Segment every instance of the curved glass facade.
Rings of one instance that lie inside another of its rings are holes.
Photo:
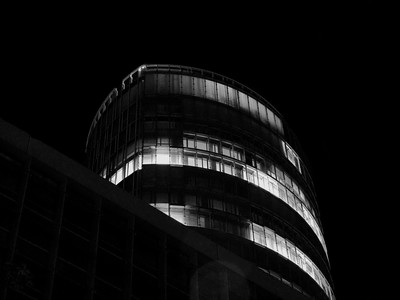
[[[161,65],[146,65],[138,68],[124,79],[120,90],[114,89],[102,104],[93,121],[88,135],[87,148],[89,167],[106,179],[124,188],[137,198],[147,202],[183,224],[205,230],[234,235],[254,242],[254,247],[264,247],[283,257],[309,275],[329,299],[334,299],[327,252],[311,178],[300,156],[301,151],[281,115],[263,98],[252,90],[229,78],[204,70],[181,66]],[[295,282],[309,293],[313,289],[298,278],[291,278]],[[273,263],[267,266],[256,260],[263,269],[280,270]]]

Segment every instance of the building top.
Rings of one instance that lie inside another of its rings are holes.
[[[282,121],[283,117],[276,108],[263,97],[255,91],[233,79],[223,75],[203,69],[187,66],[163,64],[145,64],[138,67],[124,78],[121,83],[121,89],[114,88],[107,96],[96,113],[91,124],[89,131],[86,145],[93,129],[96,125],[101,116],[108,106],[112,103],[114,99],[118,97],[119,93],[124,91],[127,86],[135,82],[136,79],[150,73],[163,73],[185,75],[193,76],[194,77],[208,79],[214,82],[220,83],[237,90],[255,99],[267,107]]]

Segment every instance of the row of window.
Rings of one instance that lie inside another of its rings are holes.
[[[224,155],[246,163],[247,164],[271,176],[279,181],[292,191],[306,206],[315,217],[315,211],[312,209],[308,200],[299,186],[288,174],[284,172],[270,160],[255,154],[247,150],[245,150],[243,146],[228,141],[224,141],[214,137],[191,133],[184,133],[183,142],[183,147],[192,148],[207,151]],[[291,150],[291,157],[295,157],[297,162],[299,162],[299,158],[295,152]],[[300,170],[300,164],[298,163],[296,167]],[[287,145],[286,143],[282,141],[283,144]],[[289,149],[292,149],[288,146]]]
[[[167,146],[158,146],[156,147],[149,147],[143,148],[143,152],[137,154],[128,162],[116,171],[109,179],[112,183],[117,184],[137,170],[141,169],[143,165],[151,165],[155,164],[162,165],[171,165],[199,167],[216,171],[241,178],[269,192],[286,203],[296,211],[307,223],[312,229],[321,243],[327,254],[326,245],[321,230],[315,218],[303,202],[288,188],[283,184],[269,175],[251,166],[228,157],[204,151],[184,148],[171,148]],[[106,168],[101,175],[106,178]]]
[[[214,229],[227,232],[244,237],[260,245],[268,248],[280,254],[294,263],[314,279],[324,291],[330,299],[334,299],[333,293],[329,283],[323,274],[311,259],[290,241],[280,236],[273,230],[265,226],[261,226],[253,222],[235,222],[226,220],[222,220],[216,216],[212,215],[211,211],[202,210],[201,212],[179,205],[173,205],[166,203],[157,203],[152,205],[184,225]]]
[[[289,144],[282,140],[281,139],[282,149],[285,156],[296,168],[301,174],[302,172],[301,166],[300,162],[300,159],[298,155],[289,145]]]
[[[145,91],[146,95],[160,95],[179,94],[193,96],[207,99],[225,104],[245,112],[270,127],[283,134],[283,127],[281,119],[267,107],[252,97],[232,87],[206,79],[197,77],[175,74],[146,74],[145,81]]]

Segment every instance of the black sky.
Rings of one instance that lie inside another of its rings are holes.
[[[4,32],[3,77],[7,77],[0,108],[0,117],[11,123],[64,154],[84,164],[84,151],[87,132],[98,107],[113,88],[120,86],[121,80],[138,66],[145,63],[178,64],[207,69],[235,79],[261,94],[278,109],[297,134],[309,161],[316,188],[338,299],[354,299],[348,295],[361,295],[354,291],[355,274],[363,273],[364,265],[356,249],[366,242],[362,221],[354,221],[358,205],[366,200],[354,187],[360,172],[359,150],[362,140],[360,133],[365,121],[363,107],[369,96],[368,78],[371,65],[364,64],[370,54],[366,40],[370,26],[362,21],[353,22],[348,15],[329,11],[326,6],[316,15],[311,14],[293,19],[291,15],[271,22],[257,13],[245,12],[247,17],[243,19],[237,17],[220,19],[215,15],[209,18],[183,18],[181,14],[167,15],[156,22],[154,14],[146,13],[140,18],[132,17],[131,22],[120,24],[114,19],[88,21],[84,15],[60,16],[56,14],[46,18],[29,21]]]

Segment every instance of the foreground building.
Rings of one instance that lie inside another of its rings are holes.
[[[164,65],[146,65],[138,68],[125,78],[120,89],[113,90],[101,106],[92,123],[87,140],[88,163],[90,171],[5,122],[0,121],[0,299],[334,299],[328,257],[312,182],[301,156],[301,149],[280,114],[262,97],[239,83],[215,73],[188,67]]]

